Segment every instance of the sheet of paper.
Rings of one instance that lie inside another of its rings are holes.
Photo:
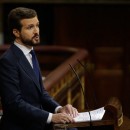
[[[104,117],[103,116],[105,113],[104,107],[102,107],[88,112],[83,112],[79,113],[79,115],[73,119],[77,122],[83,122],[90,121],[90,117],[91,117],[91,121],[95,121],[100,120]]]

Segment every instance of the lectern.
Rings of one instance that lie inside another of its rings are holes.
[[[73,128],[75,127],[79,129],[77,130],[119,130],[120,127],[123,122],[123,118],[122,107],[119,100],[117,99],[119,98],[113,97],[112,97],[105,106],[106,107],[104,107],[106,111],[105,112],[104,116],[103,116],[102,120],[97,121],[85,122],[76,123],[70,124],[54,124],[53,127],[54,130],[66,130],[68,128]]]

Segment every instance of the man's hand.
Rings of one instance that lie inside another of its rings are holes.
[[[68,104],[63,107],[59,108],[60,109],[56,112],[61,113],[65,113],[69,115],[74,118],[75,117],[79,114],[78,113],[77,109],[72,106],[73,105]]]
[[[64,123],[62,124],[69,123],[74,123],[75,122],[73,118],[74,117],[72,117],[69,115],[65,113],[57,113],[52,115],[52,121],[51,119],[52,123]]]

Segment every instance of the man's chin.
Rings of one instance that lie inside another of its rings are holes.
[[[35,43],[33,42],[27,42],[23,44],[27,45],[25,46],[31,46],[29,47],[33,46],[37,46],[40,45],[40,42]]]
[[[39,46],[40,44],[40,42],[36,43],[33,43],[32,46]]]
[[[33,46],[36,46],[40,45],[40,40],[39,39],[37,40],[33,40],[32,42]]]

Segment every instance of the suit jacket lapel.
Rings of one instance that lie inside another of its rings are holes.
[[[20,65],[27,74],[34,82],[40,91],[41,91],[41,87],[38,80],[37,79],[37,78],[30,64],[27,59],[23,53],[18,47],[13,44],[11,47],[11,48],[13,51],[13,52],[17,58]]]

